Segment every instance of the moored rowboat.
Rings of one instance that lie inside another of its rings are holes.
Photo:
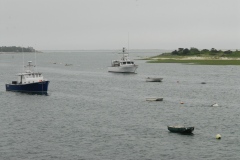
[[[146,80],[146,82],[161,82],[163,78],[155,78],[147,77]]]
[[[146,101],[163,101],[163,98],[156,98],[152,97],[150,98],[146,98]]]
[[[168,130],[171,132],[185,134],[190,134],[194,131],[194,127],[179,126],[178,125],[176,126],[168,126]]]

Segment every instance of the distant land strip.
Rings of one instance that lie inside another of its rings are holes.
[[[171,52],[165,53],[160,54],[160,55],[147,58],[144,58],[144,60],[149,60],[146,62],[151,63],[179,63],[190,64],[209,65],[240,65],[240,51],[236,50],[235,51],[231,50],[228,50],[224,51],[213,48],[209,50],[207,49],[200,50],[196,48],[193,47],[189,49],[187,48],[178,48],[178,50],[175,50]]]
[[[1,46],[0,49],[0,53],[3,52],[35,52],[36,50],[32,47],[26,47],[28,48],[23,47],[11,46]]]

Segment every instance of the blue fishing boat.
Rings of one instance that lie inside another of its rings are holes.
[[[10,83],[6,84],[6,91],[20,92],[38,94],[47,94],[48,88],[50,81],[44,79],[42,73],[38,72],[34,72],[33,67],[34,69],[35,65],[32,65],[32,61],[28,61],[28,65],[23,67],[25,67],[25,72],[17,74],[18,78],[18,80],[16,81],[12,81],[12,83]]]

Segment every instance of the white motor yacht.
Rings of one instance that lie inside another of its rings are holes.
[[[126,52],[124,47],[122,51],[123,57],[119,60],[114,60],[111,62],[111,66],[108,67],[108,72],[126,73],[135,73],[135,72],[138,67],[139,66],[133,63],[135,62],[129,59],[129,54],[127,53]]]

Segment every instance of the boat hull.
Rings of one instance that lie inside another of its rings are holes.
[[[161,82],[163,78],[146,78],[146,82]]]
[[[183,127],[185,126],[180,127],[172,126],[168,126],[168,130],[171,132],[185,134],[190,134],[194,131],[194,127]]]
[[[146,101],[163,101],[163,98],[146,98]]]
[[[45,94],[47,94],[48,88],[48,86],[50,82],[48,81],[43,81],[41,82],[34,83],[22,84],[6,84],[6,91],[20,92],[27,93]]]
[[[124,66],[112,67],[108,67],[108,72],[124,73],[135,73],[135,72],[138,67],[139,66],[136,65],[132,66]]]

